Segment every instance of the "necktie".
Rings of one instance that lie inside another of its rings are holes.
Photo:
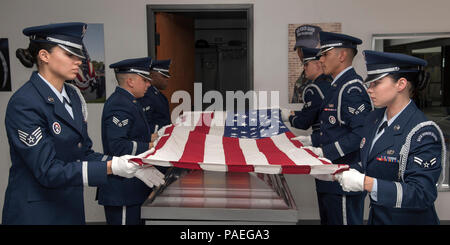
[[[63,103],[69,105],[71,107],[72,107],[71,103],[67,100],[67,98],[63,96]]]
[[[387,124],[387,120],[386,122],[385,120],[379,128],[377,133],[379,134],[384,128],[388,126]]]

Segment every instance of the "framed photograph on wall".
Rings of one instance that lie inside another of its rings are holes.
[[[296,30],[297,28],[305,25],[318,27],[323,31],[341,33],[341,23],[307,23],[303,24],[289,24],[288,27],[288,90],[289,99],[288,103],[303,103],[302,98],[302,93],[307,81],[302,74],[303,74],[303,66],[301,61],[298,56],[297,52],[294,48],[296,43]],[[318,43],[317,47],[320,45]]]
[[[105,71],[104,36],[104,29],[103,24],[88,24],[83,40],[86,59],[84,59],[76,78],[72,83],[78,87],[83,95],[87,103],[104,103],[106,99]]]
[[[8,39],[6,38],[0,38],[0,91],[11,91],[11,77],[9,56],[9,52]]]

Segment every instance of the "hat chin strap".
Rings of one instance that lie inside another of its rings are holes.
[[[148,76],[146,76],[140,73],[135,73],[138,75],[144,78],[145,79],[152,81],[152,79]]]
[[[370,83],[376,81],[385,77],[390,74],[388,73],[383,73],[385,74],[380,74],[380,75],[368,81],[365,81],[364,84],[367,88],[370,86]]]
[[[319,56],[320,56],[334,48],[336,47],[329,47],[325,49],[320,51],[318,55]]]

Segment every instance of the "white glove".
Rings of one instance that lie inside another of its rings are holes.
[[[298,136],[294,138],[292,138],[292,140],[296,140],[300,141],[303,145],[304,146],[312,146],[312,140],[311,136]]]
[[[289,117],[291,114],[291,110],[284,108],[280,108],[281,110],[281,117],[283,122],[285,122],[289,121]]]
[[[136,177],[145,183],[148,187],[159,186],[165,183],[164,178],[164,174],[163,174],[158,170],[152,166],[151,167],[147,167],[143,168],[137,170],[134,176]]]
[[[318,156],[319,157],[324,157],[323,152],[323,150],[319,147],[306,146],[301,148],[306,149],[308,149]]]
[[[319,180],[326,181],[334,181],[333,175],[329,174],[312,174],[310,175]]]
[[[343,190],[347,192],[351,191],[356,192],[363,191],[364,189],[364,183],[365,175],[354,169],[349,169],[348,171],[340,172],[342,173],[335,174],[335,178],[340,184]]]
[[[136,163],[127,161],[130,157],[127,155],[123,155],[125,156],[117,157],[113,157],[111,167],[113,174],[119,176],[127,178],[131,178],[134,177],[135,172],[141,167]]]

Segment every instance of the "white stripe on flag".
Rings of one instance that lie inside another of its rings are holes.
[[[208,164],[200,164],[200,167],[202,167],[202,169],[216,171],[227,171],[227,167],[225,163],[225,155],[221,136],[211,135],[206,135],[205,143],[204,162]]]
[[[174,127],[173,131],[164,146],[160,149],[153,155],[149,158],[156,160],[163,161],[178,161],[181,157],[184,151],[185,146],[187,142],[190,131],[185,129],[187,128],[183,126],[181,127]]]
[[[254,165],[254,172],[266,173],[271,174],[276,174],[281,172],[281,166],[274,165],[270,165],[267,159],[264,154],[260,152],[256,142],[254,139],[239,139],[239,144],[242,150],[247,165]]]
[[[295,147],[291,141],[287,138],[286,134],[280,134],[275,136],[271,137],[272,140],[277,147],[284,153],[297,165],[304,165],[306,164],[301,164],[307,162],[309,166],[310,165],[324,165],[319,160],[311,155],[307,152],[302,149],[299,149]]]

